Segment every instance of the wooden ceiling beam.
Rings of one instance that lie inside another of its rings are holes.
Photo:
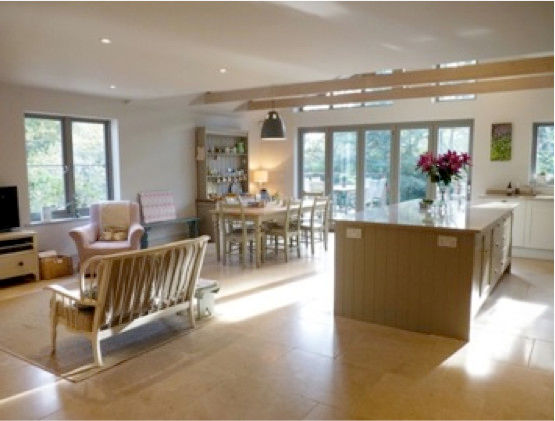
[[[542,88],[553,88],[554,79],[553,75],[545,75],[541,76],[532,76],[516,78],[471,82],[445,85],[395,88],[389,90],[330,96],[322,96],[287,98],[279,98],[255,101],[249,101],[239,109],[254,110],[264,110],[272,108],[284,108],[299,107],[309,105],[319,105],[353,103],[428,97],[451,95],[478,94]]]
[[[553,73],[554,60],[552,55],[550,56],[495,62],[490,62],[451,68],[442,68],[397,72],[390,74],[366,74],[345,79],[337,79],[322,81],[300,83],[214,92],[206,92],[195,102],[205,104],[225,102],[251,100],[265,98],[288,97],[319,94],[334,91],[357,89],[401,86],[404,85],[434,83],[442,82],[517,76],[546,73]]]

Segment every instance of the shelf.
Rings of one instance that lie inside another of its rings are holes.
[[[229,153],[231,154],[223,153],[216,153],[211,152],[207,153],[207,156],[218,157],[218,156],[227,157],[247,157],[248,155],[247,153],[239,154],[235,153],[237,154]]]

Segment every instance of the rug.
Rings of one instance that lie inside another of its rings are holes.
[[[57,352],[52,356],[50,342],[49,301],[52,293],[43,289],[28,294],[0,301],[0,349],[68,380],[78,382],[164,344],[182,335],[191,333],[187,317],[175,315],[159,319],[129,331],[101,341],[104,364],[102,367],[95,367],[90,342],[86,337],[67,331],[63,325],[58,325],[57,342]],[[77,288],[77,282],[64,285],[68,288]]]

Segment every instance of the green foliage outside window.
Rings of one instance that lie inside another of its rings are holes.
[[[554,175],[554,129],[553,125],[537,125],[536,142],[536,165],[535,170],[536,176],[541,175],[545,176],[546,181],[552,183]]]
[[[91,203],[107,199],[108,195],[107,184],[105,137],[104,131],[105,125],[101,122],[92,122],[70,121],[71,138],[65,141],[71,143],[73,167],[69,165],[67,156],[64,160],[64,120],[59,118],[25,117],[25,130],[30,208],[32,219],[39,219],[42,208],[48,206],[61,211],[69,207],[74,208],[87,208]],[[66,174],[70,170],[75,184],[68,190],[74,192],[72,197],[66,197]]]

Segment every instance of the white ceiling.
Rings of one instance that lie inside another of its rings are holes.
[[[81,3],[9,2],[0,4],[0,81],[131,99],[155,98],[201,92],[282,83],[326,79],[385,68],[422,68],[441,62],[468,59],[492,59],[548,52],[553,52],[553,2],[246,2],[240,3],[220,2],[169,3],[155,2]],[[112,45],[104,45],[99,42],[100,37],[111,37]],[[222,66],[230,69],[225,75],[217,72]]]

